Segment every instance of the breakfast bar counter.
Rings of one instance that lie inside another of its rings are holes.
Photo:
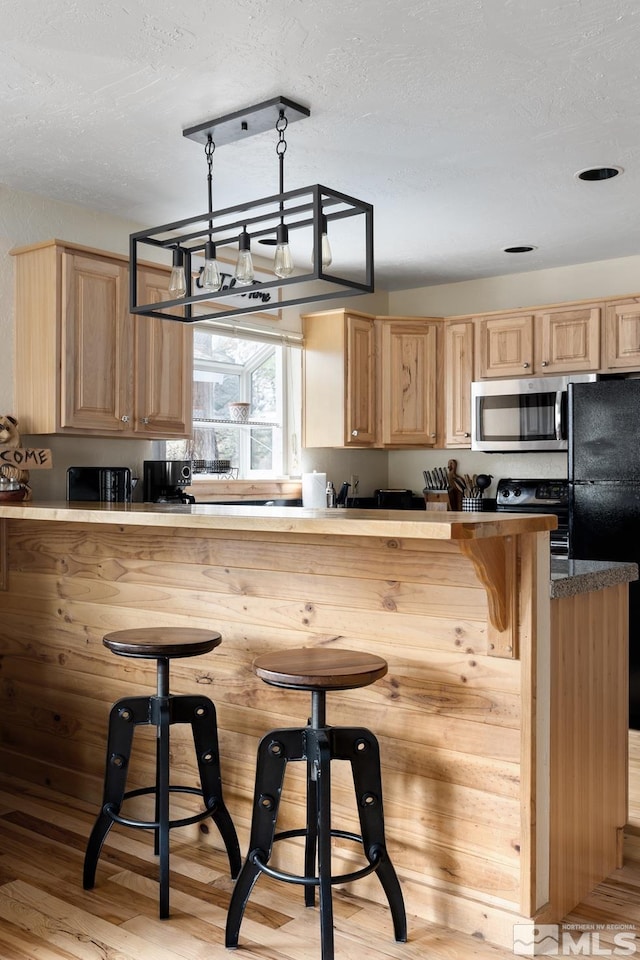
[[[121,696],[145,694],[154,682],[153,663],[118,661],[101,644],[105,632],[139,626],[197,626],[220,631],[224,641],[214,654],[176,663],[172,680],[176,694],[204,690],[217,704],[225,798],[246,852],[257,740],[272,727],[297,726],[308,705],[302,692],[286,697],[256,679],[250,667],[256,655],[278,649],[321,645],[379,654],[389,662],[389,672],[379,683],[332,697],[329,723],[370,726],[380,738],[389,852],[400,877],[408,912],[511,947],[513,923],[532,918],[540,922],[556,922],[620,863],[626,808],[627,582],[638,575],[632,564],[587,592],[552,597],[548,532],[556,523],[554,516],[190,505],[40,503],[0,505],[0,584],[2,597],[0,747],[4,769],[94,803],[101,797],[105,724],[110,704]],[[355,831],[358,824],[347,774],[340,769],[331,785],[338,819]],[[304,823],[304,783],[295,770],[286,796],[294,801],[280,811],[285,831]],[[150,781],[154,744],[142,743],[131,789]],[[335,840],[334,873],[354,870],[352,845]],[[280,867],[297,868],[299,851],[294,840],[279,844]],[[172,754],[184,778],[190,751],[180,750],[182,729],[172,733]],[[379,901],[383,895],[375,876],[359,882],[357,892]],[[189,842],[216,845],[219,837],[184,827]]]

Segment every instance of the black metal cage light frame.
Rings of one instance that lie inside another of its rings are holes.
[[[184,136],[205,144],[209,165],[209,208],[205,213],[133,233],[130,237],[130,311],[135,314],[184,322],[228,319],[257,312],[267,312],[295,305],[372,292],[374,288],[373,247],[373,206],[320,184],[284,191],[281,161],[280,193],[218,210],[212,210],[211,189],[211,157],[216,145],[223,145],[273,128],[285,118],[287,123],[310,115],[309,109],[283,97],[278,97],[262,103],[184,130]],[[224,275],[221,289],[203,291],[197,281],[204,251],[238,248],[240,236],[271,245],[303,228],[311,230],[310,269],[284,277],[267,275],[267,279],[241,286],[234,282],[233,269]],[[159,262],[159,251],[184,267],[184,286],[180,296],[155,303],[139,303],[138,275],[140,266]],[[339,221],[359,217],[349,245],[350,267],[330,270],[323,262],[323,237]]]

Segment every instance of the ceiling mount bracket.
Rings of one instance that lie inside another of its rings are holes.
[[[210,120],[183,130],[183,136],[205,145],[210,135],[218,147],[261,133],[273,130],[282,110],[286,111],[287,119],[289,123],[311,116],[309,109],[283,96],[279,96],[221,117]]]

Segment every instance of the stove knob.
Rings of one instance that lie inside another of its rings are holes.
[[[515,488],[513,492],[514,497],[520,497],[521,493],[521,489],[519,488]]]
[[[502,496],[504,499],[508,499],[510,495],[510,490],[508,489],[506,489],[502,491]]]

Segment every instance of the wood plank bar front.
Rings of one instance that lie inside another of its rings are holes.
[[[563,761],[574,723],[585,720],[571,705],[585,695],[583,685],[571,692],[562,678],[583,653],[570,614],[555,621],[549,594],[549,517],[500,518],[478,514],[292,510],[202,507],[129,509],[40,505],[0,508],[6,535],[6,582],[2,597],[2,697],[0,701],[0,754],[5,765],[30,780],[98,804],[101,794],[107,714],[111,702],[125,695],[146,695],[154,686],[153,663],[119,661],[101,645],[106,631],[152,625],[207,627],[220,631],[224,641],[214,655],[176,662],[172,672],[173,693],[206,692],[217,704],[225,797],[246,852],[258,739],[269,729],[304,723],[310,707],[303,693],[273,689],[257,680],[250,666],[256,654],[303,646],[346,648],[383,656],[389,663],[389,674],[371,686],[328,696],[328,723],[369,726],[380,739],[389,851],[401,879],[408,913],[511,946],[513,923],[540,916],[557,920],[596,883],[617,848],[626,755],[609,749],[605,737],[593,740],[592,778],[599,802],[615,801],[605,824],[594,805],[586,809],[590,822],[579,860],[589,865],[578,875],[556,833],[572,815],[564,781],[576,771]],[[279,824],[284,831],[304,823],[304,771],[289,770]],[[344,830],[358,830],[349,774],[338,766],[332,786],[335,822]],[[129,787],[151,783],[155,744],[142,736]],[[171,743],[178,777],[188,776],[191,751],[180,749],[188,734],[177,727]],[[354,846],[337,840],[334,853],[336,873],[354,869]],[[296,870],[299,859],[297,840],[279,844],[280,867]],[[613,703],[613,688],[623,680],[621,669],[604,672],[602,702]],[[191,827],[184,832],[189,843],[217,845],[218,837]],[[383,902],[376,877],[359,882],[358,893]],[[554,722],[564,730],[563,742],[552,752]],[[568,663],[562,653],[567,636],[573,644]],[[621,613],[625,587],[611,608]],[[599,761],[606,762],[606,777],[596,775]],[[562,682],[552,693],[552,668]]]

